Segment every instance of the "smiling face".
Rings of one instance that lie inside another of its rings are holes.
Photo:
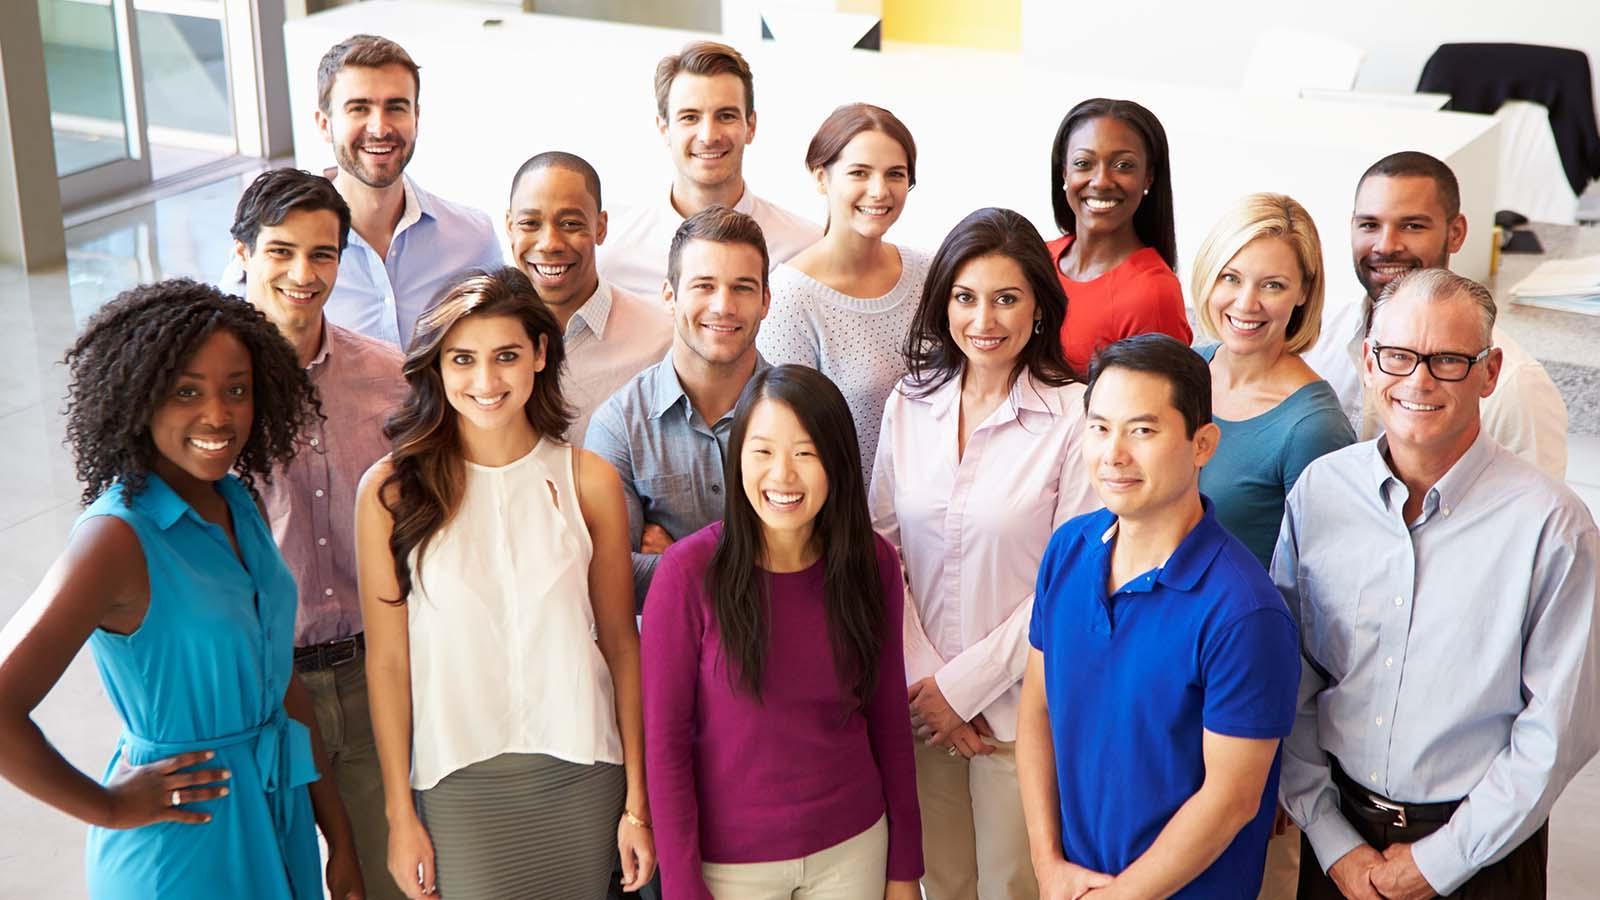
[[[409,71],[398,63],[379,67],[346,67],[337,74],[330,95],[329,113],[316,112],[317,124],[325,140],[332,144],[339,170],[374,188],[386,188],[399,179],[414,152],[417,126],[416,83]]]
[[[1458,251],[1466,239],[1467,227],[1465,216],[1448,217],[1434,180],[1425,176],[1375,176],[1366,179],[1358,190],[1351,226],[1352,254],[1357,277],[1371,300],[1375,301],[1386,286],[1412,270],[1447,267],[1450,255]]]
[[[828,197],[829,228],[849,228],[867,238],[880,239],[900,216],[910,188],[909,167],[906,152],[899,142],[881,131],[870,130],[859,133],[849,141],[832,164],[814,171],[819,190]]]
[[[544,342],[535,347],[521,321],[510,316],[466,316],[450,328],[440,345],[440,372],[447,401],[460,416],[459,427],[487,432],[509,427],[522,427],[528,423],[526,407],[533,392],[536,375],[545,368]]]
[[[515,264],[533,283],[542,301],[553,308],[584,303],[598,287],[595,248],[605,240],[607,220],[581,174],[560,166],[549,166],[527,173],[517,185],[507,217],[507,232]]]
[[[230,331],[218,330],[207,337],[183,364],[170,393],[150,416],[149,429],[157,456],[151,468],[183,496],[191,489],[220,480],[232,469],[250,434],[254,414],[252,359],[243,342]]]
[[[1486,359],[1471,366],[1465,379],[1456,383],[1437,380],[1422,363],[1408,376],[1389,375],[1378,368],[1373,346],[1406,348],[1420,354],[1453,353],[1472,358],[1489,345],[1483,315],[1469,298],[1462,296],[1430,300],[1421,292],[1403,287],[1376,312],[1370,334],[1363,346],[1363,382],[1372,397],[1391,448],[1452,462],[1469,448],[1480,430],[1480,400],[1493,393],[1501,362],[1501,352],[1495,349]]]
[[[1156,521],[1179,510],[1198,490],[1198,473],[1216,449],[1218,430],[1214,424],[1203,425],[1189,438],[1183,414],[1174,404],[1172,383],[1161,375],[1114,366],[1100,373],[1091,393],[1082,455],[1092,484],[1103,504],[1120,518],[1131,522]]]
[[[708,76],[680,72],[673,80],[668,92],[666,120],[657,119],[658,129],[671,155],[678,177],[705,190],[712,190],[741,177],[743,149],[754,140],[756,118],[753,112],[746,116],[744,86],[738,75],[727,73]]]
[[[755,352],[755,341],[761,320],[766,316],[770,299],[760,252],[749,244],[693,239],[682,245],[677,289],[668,284],[663,292],[675,325],[674,358],[686,353],[712,367],[733,366],[747,361]]]
[[[769,536],[763,543],[772,544],[771,533],[776,532],[798,537],[801,544],[809,540],[815,521],[829,494],[828,478],[816,445],[791,408],[783,402],[762,398],[750,413],[740,454],[742,484],[745,494]]]
[[[1260,353],[1280,354],[1285,346],[1289,322],[1295,310],[1307,301],[1305,282],[1296,253],[1286,239],[1263,236],[1247,244],[1224,266],[1207,299],[1214,328],[1230,353],[1241,355]]]
[[[948,307],[950,334],[971,369],[1009,374],[1016,369],[1018,358],[1034,334],[1039,315],[1034,293],[1020,265],[1007,255],[989,254],[971,259],[958,270],[954,279]]]
[[[1138,132],[1120,119],[1104,116],[1083,121],[1068,135],[1063,187],[1068,205],[1076,219],[1076,233],[1107,235],[1133,228],[1133,218],[1145,192],[1153,183],[1147,147]]]
[[[246,299],[287,333],[298,333],[320,322],[324,306],[336,282],[340,257],[338,216],[332,210],[290,210],[278,225],[260,227],[254,249],[236,240],[234,250],[245,271]]]

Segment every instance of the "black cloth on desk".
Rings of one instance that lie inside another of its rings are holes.
[[[1585,53],[1574,49],[1507,43],[1457,43],[1440,45],[1425,65],[1417,88],[1419,92],[1448,93],[1452,98],[1446,109],[1492,115],[1507,100],[1529,101],[1546,106],[1565,174],[1575,193],[1581,195],[1592,180],[1600,175],[1600,133],[1597,128],[1589,61]]]

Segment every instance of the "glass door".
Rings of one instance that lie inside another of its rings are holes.
[[[136,21],[130,0],[37,0],[44,48],[53,138],[63,207],[71,209],[141,187],[152,180],[142,98],[138,77]]]

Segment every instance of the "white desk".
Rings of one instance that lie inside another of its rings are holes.
[[[932,250],[959,218],[979,206],[1009,206],[1029,216],[1047,239],[1057,235],[1049,203],[1049,152],[1055,129],[1068,108],[1088,96],[1137,99],[1161,118],[1170,138],[1182,281],[1207,230],[1239,195],[1263,189],[1291,194],[1311,211],[1326,246],[1329,303],[1351,302],[1360,292],[1349,261],[1348,220],[1356,181],[1369,164],[1397,149],[1421,149],[1449,162],[1462,181],[1463,209],[1473,227],[1454,267],[1471,278],[1486,278],[1498,149],[1496,123],[1490,117],[1353,103],[1245,97],[1221,90],[1137,81],[1135,73],[1081,73],[1012,55],[954,49],[892,46],[883,51],[810,51],[750,41],[740,46],[754,69],[758,135],[744,157],[747,180],[762,196],[821,221],[823,205],[803,165],[805,146],[824,117],[841,102],[868,101],[890,108],[908,124],[919,145],[919,183],[890,238]],[[308,169],[332,165],[331,153],[314,128],[316,62],[330,45],[356,32],[379,33],[404,45],[422,68],[418,149],[408,171],[431,191],[478,206],[499,220],[506,208],[510,177],[525,158],[551,148],[580,153],[600,170],[608,208],[639,198],[654,200],[666,189],[672,169],[654,125],[653,70],[659,58],[699,35],[671,30],[517,13],[498,7],[382,0],[332,9],[285,25],[297,158]]]

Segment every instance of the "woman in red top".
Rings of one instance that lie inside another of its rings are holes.
[[[1051,156],[1052,206],[1062,237],[1048,244],[1069,303],[1061,337],[1066,358],[1076,372],[1085,372],[1095,351],[1124,337],[1151,332],[1166,333],[1188,344],[1193,340],[1176,274],[1176,251],[1167,139],[1160,121],[1146,108],[1132,101],[1097,98],[1081,102],[1066,115],[1057,131]]]

